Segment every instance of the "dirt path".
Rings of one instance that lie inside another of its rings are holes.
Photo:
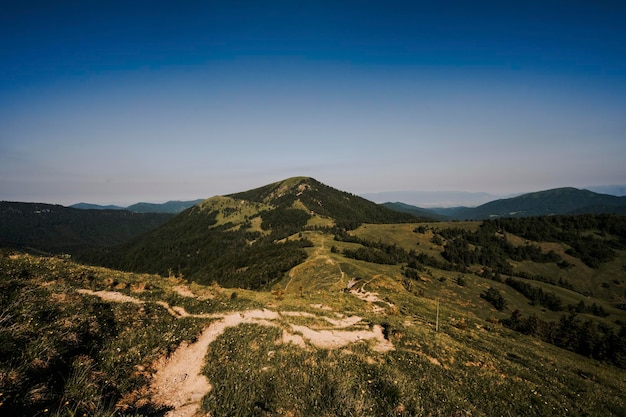
[[[328,264],[335,266],[339,269],[340,276],[342,281],[344,280],[345,274],[340,265],[334,261],[331,257],[327,255],[322,253],[322,251],[325,247],[325,239],[326,238],[322,237],[320,246],[315,248],[315,252],[310,256],[302,263],[296,266],[290,270],[289,275],[290,279],[285,286],[285,291],[286,291],[296,274],[296,271],[307,264],[319,259]]]
[[[352,343],[364,340],[369,340],[373,339],[376,343],[372,346],[373,350],[383,353],[394,349],[393,344],[384,338],[381,326],[375,325],[372,330],[347,331],[343,330],[315,330],[306,326],[292,325],[292,330],[296,332],[301,333],[303,338],[308,340],[317,347],[327,349],[335,349],[340,348]]]
[[[220,320],[208,326],[202,333],[196,342],[192,344],[183,344],[167,359],[161,359],[162,363],[156,364],[157,371],[154,375],[151,385],[154,400],[159,403],[173,408],[165,416],[172,417],[193,417],[200,407],[202,398],[212,389],[210,382],[201,372],[205,362],[204,359],[209,345],[228,327],[236,326],[242,323],[259,322],[266,324],[267,320],[277,318],[278,314],[268,310],[254,310],[243,313],[237,312],[226,315]]]
[[[196,298],[196,296],[187,285],[179,285],[174,287],[173,286],[173,290],[183,297]]]
[[[243,323],[255,323],[267,326],[277,326],[275,321],[281,319],[281,314],[268,310],[253,310],[226,314],[218,321],[207,327],[195,343],[182,345],[168,358],[155,366],[156,370],[151,385],[154,401],[173,408],[165,416],[170,417],[193,417],[198,410],[202,399],[212,388],[208,379],[201,373],[205,362],[205,355],[210,344],[229,327],[237,326]],[[328,349],[336,349],[358,341],[374,340],[373,350],[383,353],[394,349],[393,344],[384,338],[382,328],[377,325],[371,330],[360,330],[354,331],[329,329],[315,330],[306,326],[291,324],[291,331],[283,330],[282,343],[291,343],[304,348],[306,344],[305,340],[316,347]],[[340,325],[354,325],[362,320],[354,316],[336,323]],[[291,312],[292,317],[298,312]]]
[[[113,291],[94,291],[86,289],[78,289],[77,292],[82,294],[93,295],[99,297],[104,300],[107,301],[125,303],[143,304],[143,301],[133,297],[125,295],[121,293]]]
[[[255,323],[266,326],[275,326],[283,329],[281,343],[291,343],[302,348],[313,347],[328,349],[337,349],[359,341],[372,341],[371,348],[375,351],[383,353],[394,349],[393,344],[385,338],[381,327],[376,325],[369,329],[360,328],[354,329],[363,319],[357,316],[341,317],[336,319],[305,312],[278,312],[267,309],[229,312],[230,313],[193,315],[188,313],[183,307],[171,306],[163,300],[155,303],[165,308],[168,313],[177,318],[190,317],[213,319],[217,320],[205,328],[194,343],[183,343],[168,358],[162,358],[153,365],[154,372],[150,386],[153,401],[172,409],[166,413],[166,417],[194,417],[199,410],[202,398],[212,389],[210,382],[202,373],[208,348],[227,328],[237,326],[243,323]],[[97,296],[110,302],[127,302],[143,304],[143,301],[117,292],[105,291],[78,290],[79,293]],[[318,329],[286,322],[287,317],[298,317],[298,316],[318,319],[327,323],[330,328],[323,327]]]
[[[376,302],[386,304],[393,309],[395,306],[394,304],[384,300],[379,297],[378,293],[370,292],[365,290],[365,286],[372,280],[370,280],[357,289],[351,288],[350,293],[364,301],[372,305],[372,311],[375,313],[381,313],[385,312],[385,308],[379,306],[374,304]]]

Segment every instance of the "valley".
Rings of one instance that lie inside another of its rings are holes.
[[[0,394],[0,411],[13,415],[180,416],[205,415],[363,416],[624,415],[626,408],[626,225],[624,216],[603,214],[444,222],[420,221],[303,177],[297,177],[246,192],[208,199],[154,228],[123,243],[70,256],[31,254],[11,247],[0,251]]]

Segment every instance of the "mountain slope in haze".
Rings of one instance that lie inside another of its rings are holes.
[[[176,214],[181,212],[205,200],[203,199],[196,199],[198,200],[186,201],[168,201],[168,202],[159,204],[142,202],[131,205],[126,208],[127,210],[140,213],[172,213]]]
[[[217,282],[226,286],[238,286],[252,288],[262,288],[281,278],[283,274],[308,257],[304,249],[312,244],[297,235],[307,228],[354,228],[363,223],[394,223],[417,220],[413,215],[393,211],[357,196],[334,189],[311,178],[296,177],[244,192],[210,198],[178,215],[162,226],[123,245],[90,254],[85,260],[111,267],[132,271],[166,274],[181,274],[190,279],[203,283]]]
[[[163,213],[135,213],[123,210],[89,210],[69,208],[63,206],[38,203],[0,202],[0,246],[16,248],[28,248],[46,252],[76,254],[87,249],[119,244],[163,224],[174,215]]]
[[[596,193],[612,195],[617,196],[626,196],[626,185],[608,185],[604,186],[597,186],[583,187],[583,189],[586,189]]]
[[[400,202],[386,202],[381,204],[383,206],[390,209],[395,211],[408,213],[413,215],[419,218],[426,219],[438,220],[442,221],[445,220],[449,220],[449,216],[443,215],[435,212],[431,210],[418,207],[407,204]]]
[[[121,206],[113,205],[101,205],[88,203],[84,202],[80,202],[82,203],[71,204],[73,205],[68,206],[69,208],[85,210],[125,210],[126,208]]]
[[[378,203],[391,202],[402,202],[407,204],[424,208],[438,207],[457,207],[461,206],[470,207],[474,207],[495,200],[505,198],[511,196],[498,195],[482,192],[443,191],[392,191],[388,192],[366,193],[361,195],[365,198]]]
[[[626,213],[626,197],[619,197],[568,187],[530,193],[507,199],[498,200],[487,203],[475,208],[468,208],[455,214],[457,219],[483,219],[499,217],[522,217],[564,214],[603,213]]]
[[[459,220],[472,219],[477,220],[504,217],[525,217],[551,215],[584,214],[601,214],[605,213],[620,214],[626,214],[626,197],[621,197],[595,193],[591,191],[572,188],[560,188],[525,194],[515,197],[492,201],[477,207],[462,207],[432,208],[426,209],[402,203],[384,203],[386,207],[403,212],[407,212],[441,220]]]
[[[170,213],[177,214],[192,206],[204,201],[204,199],[197,199],[199,200],[185,201],[169,201],[165,203],[148,203],[142,202],[131,205],[127,207],[112,205],[103,206],[94,204],[84,203],[79,203],[69,206],[72,208],[83,209],[106,210],[126,210],[138,213]]]

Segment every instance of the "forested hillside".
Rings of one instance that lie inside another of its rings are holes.
[[[383,203],[384,206],[397,211],[444,221],[449,220],[483,220],[498,218],[515,218],[560,215],[595,214],[626,214],[626,197],[601,194],[585,190],[568,187],[523,194],[515,197],[495,200],[475,207],[451,207],[426,209],[398,202],[394,203]]]
[[[120,210],[83,210],[48,204],[37,203],[0,202],[0,246],[55,253],[78,254],[90,249],[118,244],[160,226],[174,216],[171,214],[159,213],[143,214]]]
[[[161,227],[124,245],[89,254],[84,259],[91,262],[126,270],[156,273],[164,275],[179,274],[195,281],[207,284],[214,281],[226,286],[237,286],[249,288],[264,288],[282,278],[285,273],[306,259],[307,255],[304,249],[312,244],[299,234],[307,228],[324,227],[354,228],[364,222],[377,223],[416,220],[413,216],[392,211],[356,196],[336,190],[309,178],[297,177],[245,192],[210,199],[184,212]]]
[[[626,214],[626,197],[620,197],[596,193],[586,190],[582,190],[569,187],[530,193],[511,198],[493,201],[474,208],[466,208],[453,213],[455,219],[486,219],[498,217],[520,217],[543,216],[565,214],[601,214],[605,213]]]
[[[250,201],[268,203],[280,207],[287,207],[292,206],[294,202],[298,201],[312,213],[333,219],[336,226],[341,228],[352,229],[363,223],[392,223],[412,221],[416,220],[415,216],[408,213],[401,213],[373,203],[361,197],[335,189],[319,182],[315,179],[304,177],[295,177],[287,180],[244,192],[233,194],[229,197]]]

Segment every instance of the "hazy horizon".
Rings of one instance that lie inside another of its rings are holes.
[[[504,195],[571,186],[578,188],[626,183],[626,24],[626,5],[615,2],[564,3],[555,1],[507,3],[493,1],[395,2],[317,2],[299,5],[292,2],[149,2],[63,3],[36,1],[7,3],[0,6],[0,200],[45,202],[68,205],[80,202],[123,205],[204,198],[246,190],[297,175],[311,176],[333,187],[356,194],[401,190],[454,190]]]
[[[495,200],[509,198],[524,194],[527,192],[502,194],[494,194],[483,192],[478,192],[451,190],[430,191],[410,190],[396,190],[390,191],[363,193],[357,195],[379,204],[391,202],[399,202],[416,206],[427,209],[431,208],[470,207],[476,207],[482,204]],[[83,204],[95,205],[103,207],[110,206],[125,208],[137,204],[161,204],[179,201],[183,202],[208,199],[217,195],[194,198],[183,198],[152,201],[110,202],[78,201],[70,202],[38,201],[12,200],[0,200],[5,201],[32,203],[57,204],[68,207]],[[626,196],[626,185],[607,185],[607,186],[573,187],[583,190],[587,190],[602,194],[617,196]],[[222,195],[244,191],[249,189],[242,189],[218,195]],[[261,184],[252,188],[256,188],[269,184]],[[548,190],[534,190],[529,193]],[[351,192],[351,190],[342,190],[339,191]],[[331,186],[332,184],[325,184]]]

